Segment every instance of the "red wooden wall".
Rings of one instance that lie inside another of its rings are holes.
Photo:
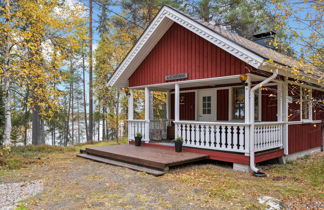
[[[229,120],[229,90],[227,89],[223,89],[225,90],[217,90],[217,120]]]
[[[277,86],[270,86],[263,89],[261,90],[262,100],[261,98],[262,104],[262,109],[261,107],[262,113],[261,121],[277,121]]]
[[[289,125],[288,128],[289,135],[288,136],[288,150],[289,154],[302,151],[321,146],[322,142],[322,133],[320,124],[298,124],[294,125]]]
[[[129,85],[132,86],[161,83],[165,83],[165,75],[170,75],[180,73],[188,73],[188,80],[197,79],[240,74],[248,72],[245,67],[247,64],[223,50],[219,48],[183,27],[175,23],[174,23],[157,44],[129,79]]]
[[[182,97],[183,102],[180,101],[180,120],[195,120],[195,92],[189,92],[187,93],[180,93],[180,100]],[[174,105],[175,101],[174,96],[174,94],[171,94],[171,119],[174,119],[174,112],[175,114]]]

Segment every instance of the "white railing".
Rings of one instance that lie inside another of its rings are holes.
[[[249,145],[248,147],[249,139],[249,125],[242,123],[213,122],[186,121],[175,122],[176,137],[182,137],[184,141],[183,142],[183,146],[216,150],[225,151],[245,153],[249,151]]]
[[[143,140],[146,139],[145,129],[146,121],[144,120],[128,120],[128,139],[131,140],[135,140],[135,138],[134,138],[137,133],[141,133],[143,137]]]
[[[276,122],[267,122],[263,123],[257,123],[256,122],[254,131],[255,139],[255,144],[254,144],[256,152],[261,151],[282,147],[283,145],[283,127],[284,123]]]

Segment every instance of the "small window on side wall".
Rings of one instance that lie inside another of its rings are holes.
[[[301,88],[301,93],[302,91],[301,98],[302,114],[302,120],[311,120],[311,114],[310,110],[311,104],[311,90],[306,88]]]

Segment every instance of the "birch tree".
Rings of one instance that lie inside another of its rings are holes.
[[[1,49],[1,55],[4,59],[4,63],[0,63],[0,74],[5,116],[4,136],[3,141],[5,146],[10,144],[11,128],[11,87],[15,86],[27,88],[31,91],[26,103],[32,109],[39,108],[39,113],[42,118],[50,118],[54,116],[54,111],[60,109],[59,100],[62,93],[55,87],[64,79],[61,74],[60,69],[64,65],[64,61],[70,56],[66,48],[79,49],[79,44],[78,39],[87,39],[83,24],[84,20],[80,13],[83,8],[79,7],[70,8],[59,1],[51,1],[41,0],[37,1],[21,0],[12,1],[6,0],[6,2],[1,4],[1,13],[4,14],[4,18],[0,18],[0,45],[5,47]]]

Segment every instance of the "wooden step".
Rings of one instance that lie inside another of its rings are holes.
[[[133,170],[145,172],[149,174],[151,174],[155,176],[160,176],[165,174],[168,169],[169,168],[165,168],[165,171],[162,171],[149,168],[142,166],[132,164],[124,162],[114,160],[107,158],[97,156],[83,153],[79,154],[76,155],[79,157],[80,157],[92,160],[109,164],[122,167],[125,167]]]

